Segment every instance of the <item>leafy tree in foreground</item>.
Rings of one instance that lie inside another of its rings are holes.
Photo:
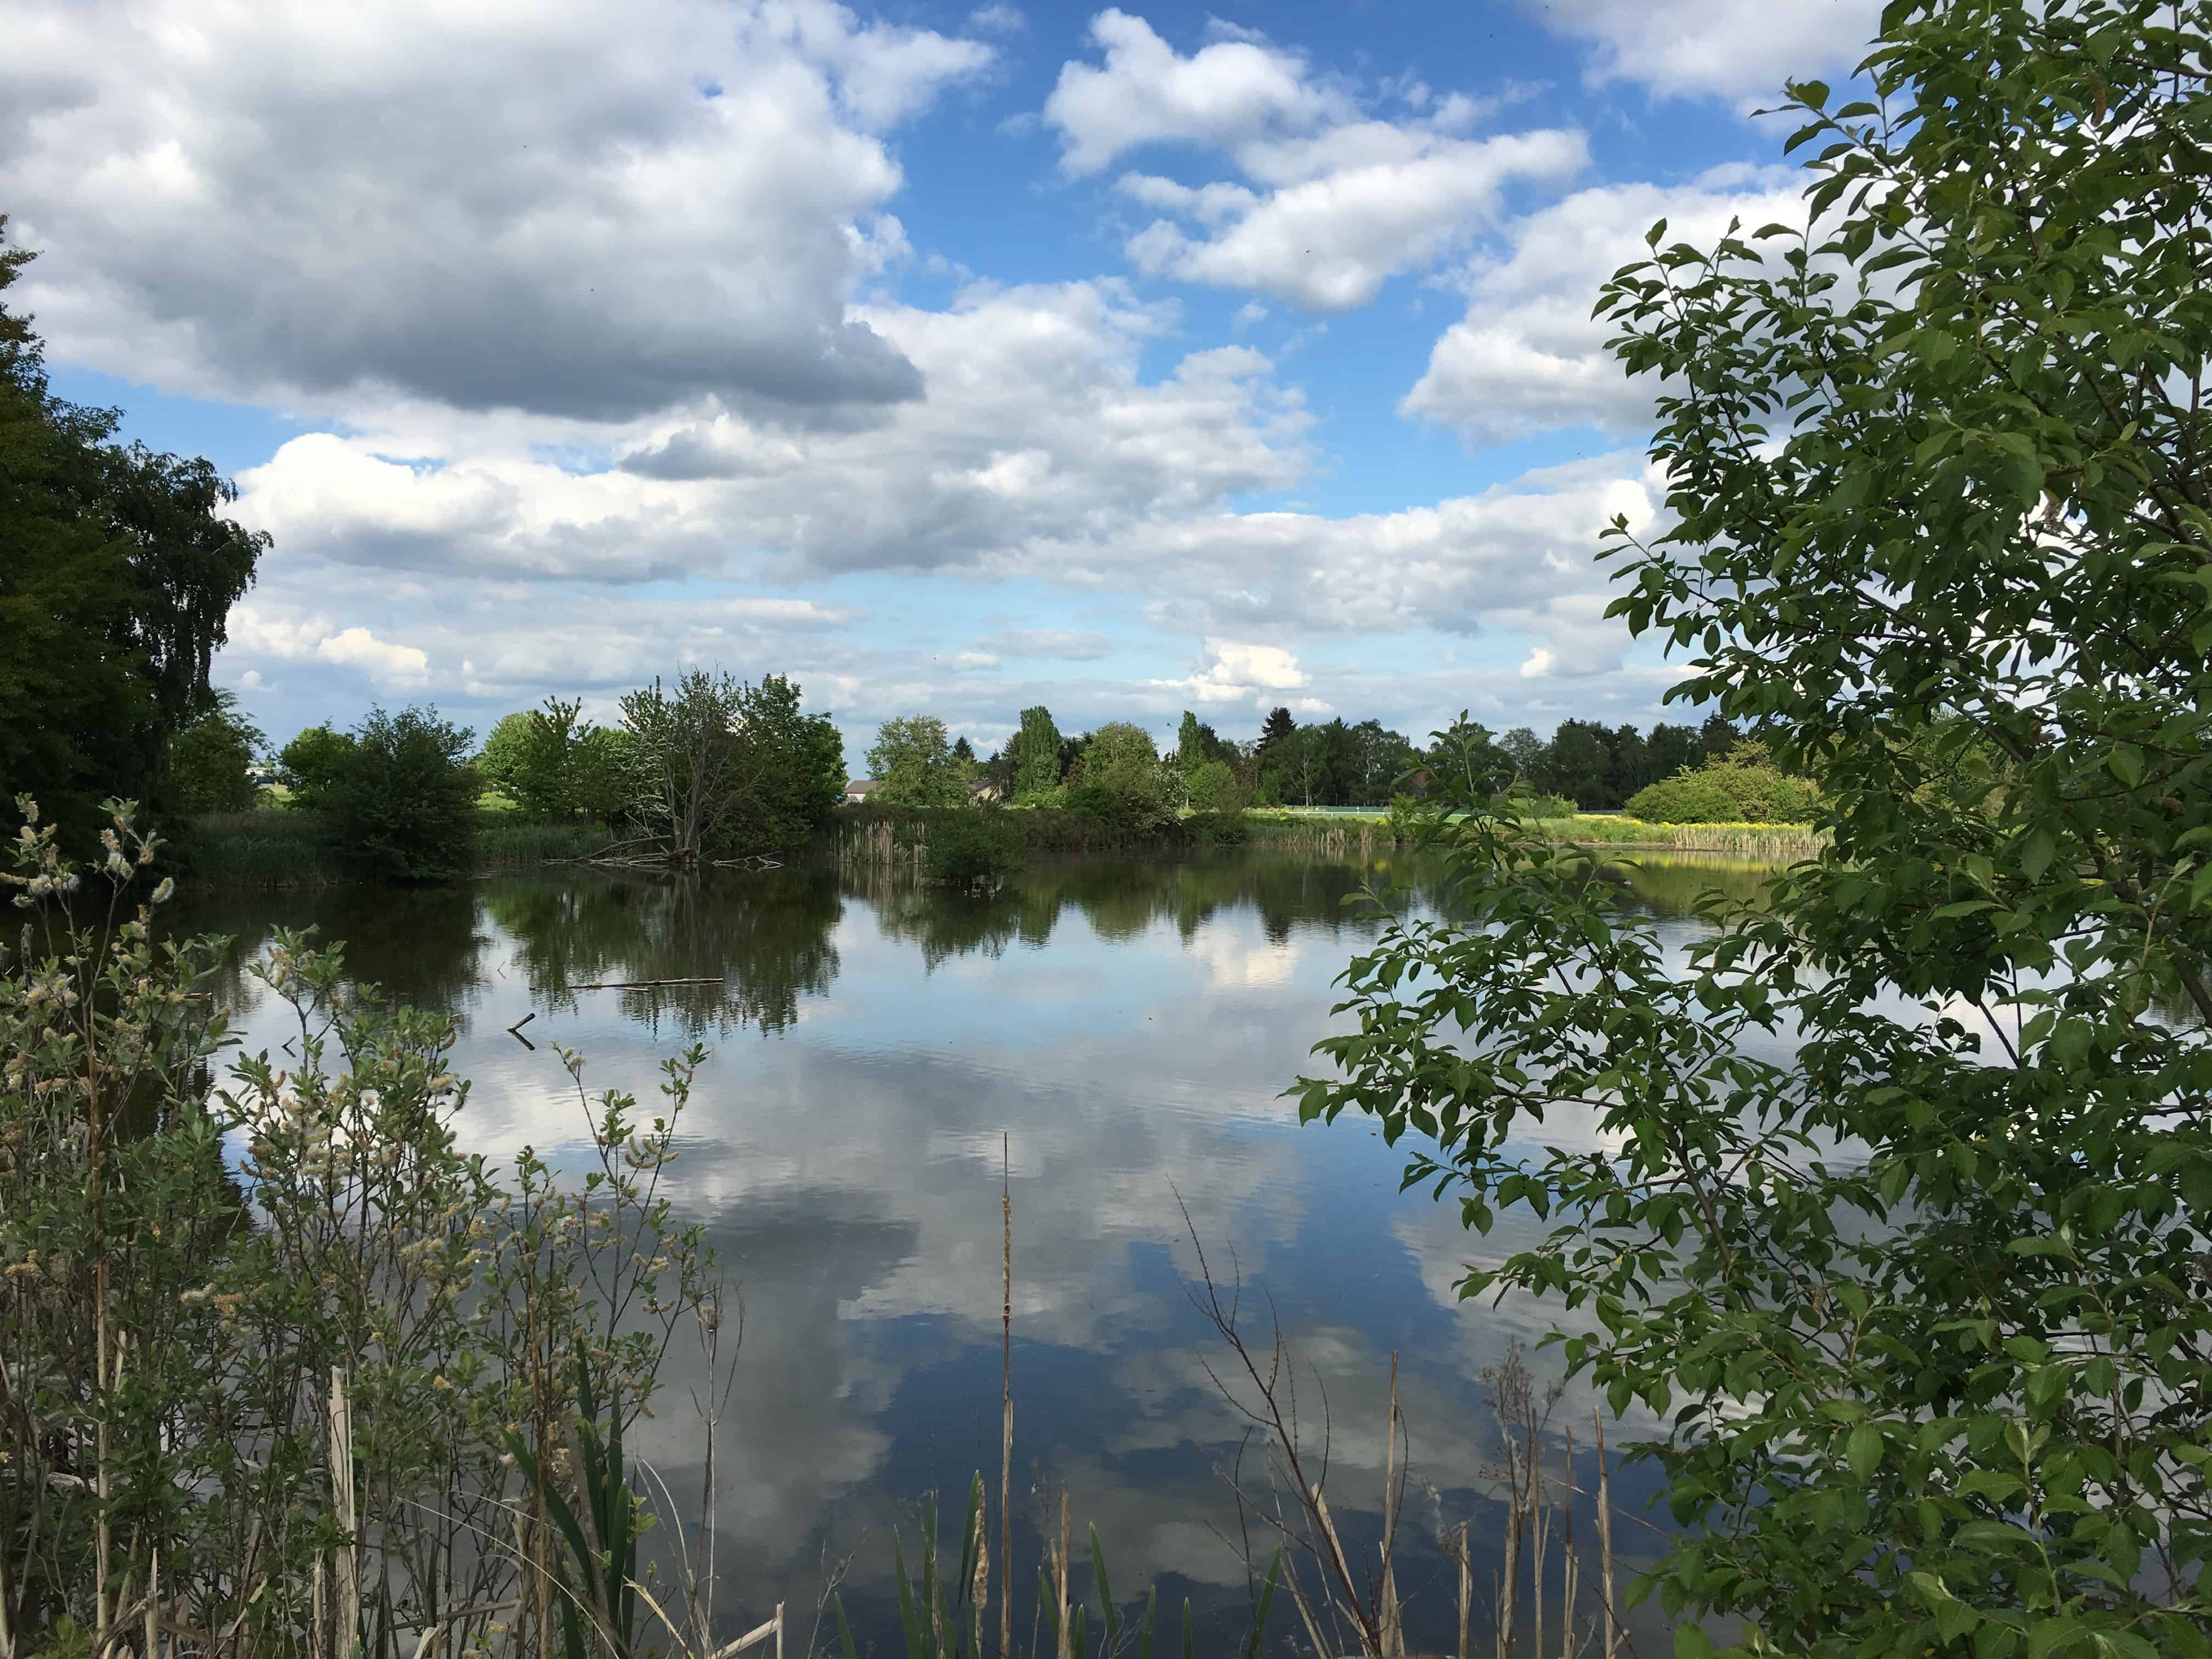
[[[2212,527],[2205,364],[2212,337],[2207,13],[2137,0],[1897,0],[1869,64],[1881,101],[1836,107],[1817,83],[1792,88],[1815,159],[1806,222],[1656,251],[1604,289],[1620,357],[1660,384],[1659,463],[1677,526],[1648,548],[1626,541],[1620,616],[1694,653],[1686,694],[1763,732],[1784,766],[1822,779],[1833,848],[1775,878],[1758,908],[1728,910],[1684,975],[1589,859],[1486,811],[1429,826],[1456,860],[1463,916],[1395,924],[1347,972],[1357,1032],[1322,1043],[1344,1075],[1303,1086],[1307,1116],[1362,1109],[1422,1139],[1408,1176],[1458,1191],[1473,1228],[1523,1206],[1552,1227],[1472,1273],[1463,1286],[1556,1296],[1584,1322],[1565,1352],[1621,1408],[1638,1399],[1667,1425],[1649,1446],[1684,1530],[1650,1575],[1693,1656],[1717,1617],[1740,1651],[1814,1656],[2148,1656],[2212,1651]]]
[[[434,708],[409,708],[395,714],[374,708],[353,734],[341,769],[324,797],[337,849],[343,860],[371,878],[396,881],[444,880],[465,876],[471,869],[480,777],[466,761],[472,733],[441,720]]]

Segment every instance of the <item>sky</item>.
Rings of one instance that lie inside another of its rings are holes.
[[[398,0],[362,8],[283,0],[14,0],[0,80],[0,210],[36,258],[10,297],[44,337],[58,394],[124,410],[124,435],[210,458],[238,483],[237,518],[272,540],[214,671],[276,743],[306,725],[424,702],[475,729],[558,693],[606,720],[623,690],[694,665],[789,676],[842,726],[854,770],[881,719],[927,711],[988,751],[1039,702],[1069,731],[1132,719],[1169,741],[1184,708],[1242,738],[1274,706],[1426,734],[1464,708],[1492,728],[1686,717],[1661,701],[1683,666],[1607,619],[1602,526],[1662,527],[1660,487],[1644,459],[1653,391],[1613,365],[1591,305],[1660,216],[1676,239],[1803,216],[1772,104],[1785,77],[1846,76],[1874,31],[1879,0],[1521,0],[1109,9],[768,0]]]

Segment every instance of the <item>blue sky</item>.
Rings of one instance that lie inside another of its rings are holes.
[[[1590,303],[1656,216],[1694,239],[1794,210],[1778,123],[1750,117],[1789,75],[1839,77],[1872,32],[1873,0],[1528,0],[1447,5],[845,8],[810,0],[402,1],[368,9],[146,0],[27,0],[0,88],[0,205],[38,259],[23,286],[64,395],[124,408],[131,436],[210,457],[240,482],[239,516],[274,539],[216,668],[274,738],[381,702],[430,702],[476,726],[561,691],[606,714],[623,689],[695,663],[792,674],[844,727],[854,766],[881,718],[927,709],[989,748],[1040,700],[1070,729],[1133,718],[1165,736],[1186,706],[1240,737],[1274,703],[1425,732],[1464,707],[1496,727],[1578,716],[1650,724],[1676,671],[1607,621],[1596,532],[1616,513],[1656,526],[1660,493],[1641,459],[1651,394],[1610,368]]]

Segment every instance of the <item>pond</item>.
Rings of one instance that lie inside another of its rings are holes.
[[[527,1143],[560,1160],[584,1131],[555,1042],[586,1054],[586,1083],[653,1096],[659,1060],[696,1039],[713,1050],[689,1116],[674,1189],[742,1291],[745,1322],[720,1463],[720,1611],[732,1630],[785,1600],[803,1640],[830,1565],[849,1558],[843,1595],[864,1644],[896,1647],[889,1574],[894,1528],[913,1546],[916,1499],[940,1491],[951,1534],[973,1471],[998,1480],[1001,1380],[1001,1178],[1012,1197],[1018,1553],[1031,1586],[1041,1526],[1068,1493],[1079,1539],[1096,1524],[1119,1595],[1157,1582],[1164,1606],[1194,1599],[1202,1633],[1241,1628],[1247,1594],[1237,1509],[1227,1480],[1248,1426],[1212,1381],[1236,1361],[1192,1304],[1194,1229],[1223,1288],[1241,1277],[1246,1327],[1263,1348],[1278,1318],[1314,1450],[1328,1436],[1329,1500],[1355,1557],[1376,1559],[1392,1355],[1412,1452],[1399,1581],[1417,1644],[1449,1650],[1456,1581],[1433,1539],[1467,1520],[1486,1585],[1501,1511],[1484,1473],[1497,1451],[1482,1371],[1549,1327],[1542,1309],[1459,1304],[1452,1287],[1468,1261],[1516,1247],[1507,1224],[1483,1240],[1462,1231],[1455,1206],[1398,1192],[1402,1158],[1362,1121],[1303,1127],[1283,1095],[1331,1024],[1332,981],[1375,930],[1347,902],[1370,872],[1317,857],[1258,852],[1181,863],[1035,866],[995,901],[829,866],[687,879],[547,873],[416,892],[358,889],[202,898],[179,920],[257,947],[280,924],[344,940],[354,971],[460,1022],[454,1069],[473,1085],[461,1122],[465,1143],[501,1161]],[[1749,892],[1756,868],[1644,857],[1626,877],[1677,945],[1697,933],[1687,908],[1704,885]],[[659,1415],[635,1445],[679,1493],[696,1490],[696,1352],[679,1344]],[[249,1051],[283,1041],[278,1010],[248,998],[237,1024]],[[571,988],[607,980],[712,979],[646,992]],[[1590,1401],[1570,1393],[1558,1412],[1587,1448]],[[1624,1557],[1649,1557],[1654,1534],[1632,1522],[1618,1539]],[[1244,1450],[1243,1484],[1266,1492],[1261,1441]],[[1621,1475],[1615,1506],[1639,1511],[1650,1482]],[[1272,1634],[1290,1637],[1293,1615],[1279,1603]],[[1540,1384],[1559,1368],[1532,1353]]]

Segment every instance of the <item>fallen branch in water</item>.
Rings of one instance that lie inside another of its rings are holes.
[[[572,991],[648,988],[673,986],[700,985],[721,985],[725,978],[720,975],[586,983],[572,985],[564,988]]]

